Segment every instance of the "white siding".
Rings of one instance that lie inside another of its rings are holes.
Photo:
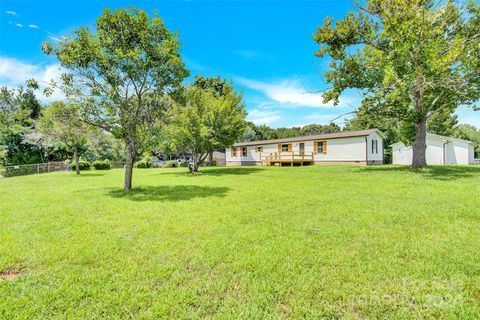
[[[383,159],[383,139],[375,132],[367,136],[368,144],[367,148],[368,152],[368,159],[369,161],[373,160],[382,161]],[[375,142],[373,141],[377,141],[377,148],[372,150],[372,144]]]
[[[393,145],[392,146],[392,163],[394,164],[407,165],[411,165],[412,163],[412,149],[410,146],[406,146],[402,143],[397,143]]]
[[[428,165],[440,165],[444,164],[444,158],[443,143],[442,139],[432,138],[428,138],[427,136],[426,142],[427,146],[426,153],[426,160]]]
[[[474,146],[471,144],[469,144],[468,147],[468,152],[469,154],[468,159],[468,163],[473,165],[474,163],[475,156],[474,155]]]
[[[327,162],[334,161],[366,161],[366,154],[365,137],[350,137],[346,138],[331,139],[327,140],[327,154],[322,154],[320,153],[314,156],[315,160],[320,162],[323,161]],[[307,149],[306,152],[313,152],[313,142],[306,145]]]
[[[473,154],[471,154],[470,148],[474,148],[469,143],[457,140],[445,140],[448,139],[436,136],[427,136],[426,141],[427,146],[426,153],[426,159],[427,165],[439,165],[446,164],[450,165],[459,164],[473,164]],[[397,143],[392,146],[393,164],[412,165],[412,148],[401,143]]]
[[[376,132],[367,137],[353,137],[326,139],[327,143],[327,154],[319,153],[314,155],[314,161],[318,163],[325,162],[366,162],[368,153],[368,160],[383,161],[383,140]],[[231,148],[226,148],[226,162],[233,162],[251,163],[260,161],[260,153],[263,160],[271,154],[278,152],[278,143],[267,144],[251,146],[247,146],[247,156],[241,156],[238,153],[236,157],[231,157]],[[302,142],[304,146],[305,157],[310,157],[314,151],[314,143],[325,140],[318,140],[314,141],[292,142],[292,151],[296,153],[300,152],[300,146]],[[378,151],[373,153],[371,145],[373,140],[378,140]],[[264,147],[261,153],[256,151],[256,147]],[[241,154],[241,147],[237,147],[240,152]],[[289,144],[289,142],[284,142],[281,144]]]

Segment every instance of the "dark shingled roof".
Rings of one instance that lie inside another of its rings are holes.
[[[377,129],[367,129],[369,130],[351,131],[345,131],[333,133],[295,137],[269,140],[253,141],[240,142],[233,145],[234,147],[243,146],[248,146],[268,144],[295,142],[308,141],[317,140],[332,139],[339,138],[358,137],[367,136],[376,131],[384,139],[384,135]]]

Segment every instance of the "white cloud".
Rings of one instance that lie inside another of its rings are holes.
[[[300,81],[296,80],[284,80],[274,83],[270,83],[238,77],[234,79],[239,83],[251,89],[261,92],[270,99],[280,105],[286,107],[300,107],[319,108],[334,107],[333,103],[324,103],[321,93],[316,93],[310,92],[301,85]],[[345,99],[341,100],[345,103]]]
[[[234,54],[238,56],[242,57],[246,59],[250,59],[265,60],[271,59],[272,57],[268,55],[261,51],[257,50],[242,49],[240,50],[234,50],[233,53]]]
[[[48,31],[47,32],[47,33],[50,39],[51,39],[57,42],[64,41],[68,39],[68,37],[66,36],[57,36]]]
[[[280,120],[281,117],[279,113],[275,111],[263,110],[261,108],[257,108],[252,110],[248,112],[247,120],[251,121],[254,123],[258,125],[262,124],[266,124],[268,125],[273,123],[276,121]]]
[[[14,87],[25,86],[28,79],[36,79],[42,90],[53,78],[58,84],[61,73],[59,64],[39,65],[26,63],[19,60],[0,56],[0,86]],[[46,97],[40,92],[37,93],[37,97],[43,102],[47,102],[51,101],[64,99],[64,95],[59,90],[55,90],[51,97]]]
[[[35,29],[39,29],[39,27],[37,25],[33,24],[29,24],[28,27],[31,28]]]
[[[19,23],[15,23],[14,25],[18,27],[23,27],[23,25]]]
[[[5,15],[6,14],[14,16],[18,16],[18,14],[14,11],[5,11]]]

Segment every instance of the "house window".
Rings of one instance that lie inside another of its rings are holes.
[[[327,153],[327,141],[321,141],[317,142],[317,149],[316,153],[320,153],[325,154]]]
[[[247,147],[242,147],[242,156],[246,157],[247,155]]]
[[[282,144],[282,150],[281,148],[282,152],[288,152],[288,144]]]
[[[255,147],[255,152],[259,153],[263,152],[263,146],[257,146],[259,147]]]
[[[374,139],[372,141],[372,154],[378,154],[378,140]]]
[[[237,149],[236,147],[232,147],[231,150],[231,157],[236,157],[237,155]]]

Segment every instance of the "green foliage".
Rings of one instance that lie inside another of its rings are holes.
[[[40,103],[30,88],[25,89],[21,87],[17,89],[10,89],[6,87],[0,87],[0,133],[14,125],[18,125],[26,127],[30,127],[33,123],[34,120],[37,120],[42,108]]]
[[[93,166],[95,169],[96,170],[109,170],[111,169],[111,165],[110,161],[105,159],[106,160],[97,160],[93,162]]]
[[[348,88],[359,88],[363,94],[362,108],[391,119],[402,127],[400,131],[402,140],[410,145],[415,141],[413,151],[414,165],[421,166],[426,165],[424,153],[425,149],[425,125],[432,114],[441,113],[448,117],[460,104],[474,107],[480,97],[480,85],[479,58],[480,39],[478,35],[480,16],[480,5],[474,1],[463,2],[424,0],[426,1],[371,0],[366,4],[358,5],[359,13],[350,12],[343,20],[334,21],[328,17],[322,26],[318,27],[314,40],[319,44],[318,57],[331,56],[330,70],[325,73],[326,82],[333,86],[323,94],[324,100],[338,104],[341,93]]]
[[[93,161],[101,159],[107,159],[113,162],[121,162],[125,161],[125,148],[124,144],[121,140],[117,139],[111,134],[102,130],[92,130],[88,135],[88,142],[87,149],[83,153],[83,157],[89,161],[93,162]]]
[[[146,159],[141,159],[135,163],[135,167],[138,168],[143,168],[141,169],[147,168],[151,168],[152,166],[152,162],[150,160]]]
[[[455,137],[473,142],[475,145],[475,158],[480,158],[480,129],[479,129],[472,125],[466,124],[459,124],[455,129],[454,135]]]
[[[29,88],[9,89],[3,86],[0,90],[0,150],[1,154],[0,161],[0,165],[11,165],[35,163],[48,161],[53,150],[59,150],[61,146],[50,143],[46,143],[45,139],[37,134],[34,127],[34,123],[38,116],[41,110],[40,102],[36,99],[33,91]],[[36,143],[41,140],[43,143]]]
[[[175,160],[168,160],[170,161],[166,161],[165,166],[165,167],[170,168],[175,168],[179,166],[179,163]]]
[[[440,135],[451,136],[455,133],[455,128],[458,123],[458,117],[449,110],[440,110],[439,112],[435,113],[428,119],[427,126],[428,132]]]
[[[79,167],[80,171],[86,171],[91,169],[91,163],[87,161],[80,159],[78,163],[79,163]],[[71,162],[70,163],[70,170],[75,171],[76,169],[76,163],[77,162],[73,161]]]
[[[171,101],[164,96],[179,88],[182,81],[188,73],[179,54],[180,46],[176,35],[168,30],[160,17],[156,14],[151,17],[142,9],[129,8],[112,11],[106,9],[96,22],[96,32],[92,32],[86,27],[79,28],[63,40],[55,44],[45,43],[41,46],[45,53],[55,55],[66,72],[62,75],[61,89],[81,106],[84,118],[90,123],[113,134],[116,138],[123,140],[126,148],[126,171],[124,189],[131,189],[132,167],[134,162],[147,146],[149,138],[156,125],[161,125],[166,111],[171,107]]]
[[[306,125],[302,127],[276,128],[271,128],[266,125],[260,125],[258,126],[251,122],[248,122],[246,127],[241,138],[241,141],[252,141],[265,140],[287,138],[301,136],[315,135],[320,134],[338,132],[343,129],[335,123],[331,123],[327,125],[314,124]]]
[[[186,89],[183,97],[180,102],[176,104],[175,115],[172,121],[163,133],[167,140],[176,146],[177,150],[188,151],[192,153],[193,161],[193,165],[191,169],[193,173],[197,171],[199,166],[204,162],[209,152],[227,147],[239,139],[245,127],[245,106],[242,100],[242,96],[234,91],[233,86],[228,84],[218,78],[210,79],[208,87],[202,82],[201,86],[192,85]],[[222,91],[218,92],[216,86],[210,88],[211,83],[215,84],[220,82]]]
[[[51,103],[43,112],[41,117],[37,123],[37,127],[40,133],[44,134],[48,139],[63,144],[78,157],[80,156],[87,146],[87,138],[88,128],[82,120],[79,107],[77,105],[67,104],[61,101],[57,101]]]
[[[187,167],[189,166],[189,162],[185,159],[181,159],[181,160],[178,164],[179,167]]]
[[[331,124],[325,125],[314,124],[306,125],[300,129],[298,135],[301,136],[315,135],[322,134],[340,132],[342,128],[338,125],[334,123],[329,123]]]

